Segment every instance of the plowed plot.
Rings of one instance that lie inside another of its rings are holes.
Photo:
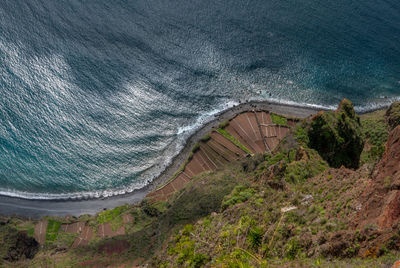
[[[213,140],[209,140],[207,143],[208,146],[225,159],[226,161],[231,162],[236,160],[237,159],[236,155],[221,145],[215,141]]]
[[[234,121],[241,126],[241,128],[245,134],[246,137],[252,140],[256,140],[257,138],[254,131],[254,127],[257,127],[255,126],[253,127],[248,117],[248,113],[243,113],[234,118],[232,121]]]
[[[203,151],[204,150],[200,150],[198,151],[197,151],[196,155],[203,160],[203,162],[207,164],[207,165],[210,169],[211,170],[215,170],[217,167],[216,163],[213,162]]]
[[[118,255],[123,253],[129,249],[130,245],[128,241],[124,240],[117,240],[115,241],[109,241],[104,244],[99,248],[101,252],[105,253],[107,256],[111,256],[115,254]]]
[[[217,132],[212,132],[210,135],[212,139],[216,142],[217,142],[223,146],[227,149],[231,151],[236,157],[240,157],[246,155],[246,153],[230,141]]]
[[[197,157],[193,157],[187,165],[186,164],[185,171],[190,169],[190,172],[194,175],[196,175],[206,170],[204,169],[199,161],[197,161],[198,159]]]
[[[43,221],[40,221],[40,222],[36,224],[34,231],[34,236],[36,240],[37,240],[39,244],[44,244],[46,240],[46,233],[48,222],[47,220]]]
[[[293,120],[289,120],[291,119],[287,120],[287,123],[289,127],[293,127],[296,126],[296,122]]]
[[[263,111],[261,112],[256,112],[257,116],[258,119],[260,124],[272,124],[272,120],[270,116],[271,115]]]
[[[207,144],[203,143],[201,143],[200,146],[201,149],[211,161],[217,165],[217,167],[223,167],[228,161],[215,151]]]
[[[97,235],[102,238],[107,237],[113,237],[119,235],[123,235],[125,234],[125,230],[124,226],[120,227],[118,230],[114,231],[112,229],[111,225],[108,223],[104,223],[99,226],[98,229]]]
[[[246,114],[243,114],[233,119],[230,124],[235,130],[246,142],[248,144],[252,147],[256,154],[257,153],[262,153],[264,150],[258,146],[255,142],[257,139],[253,131],[253,129],[249,122],[248,118]]]
[[[201,172],[214,169],[213,168],[213,166],[208,163],[206,159],[204,159],[200,153],[201,150],[198,150],[193,156],[192,161],[201,167]]]
[[[92,228],[88,226],[84,226],[81,233],[80,233],[79,237],[76,238],[72,246],[74,248],[78,247],[79,246],[88,245],[90,241],[93,237],[93,230]]]
[[[261,128],[263,132],[264,137],[273,137],[277,136],[277,133],[276,126],[272,125],[267,125],[267,124],[265,125],[261,125]]]
[[[251,112],[252,113],[247,113],[247,116],[250,123],[255,136],[257,141],[262,139],[260,131],[259,124],[256,122],[259,122],[258,118],[254,117],[256,116],[255,113]]]
[[[246,138],[243,138],[240,133],[239,134],[233,126],[236,125],[236,127],[238,127],[236,123],[231,122],[225,129],[226,131],[234,137],[242,144],[253,153],[254,153],[258,152],[247,142]]]
[[[281,140],[286,136],[289,131],[290,130],[286,127],[282,126],[275,127],[277,128],[277,137],[280,141]]]
[[[85,224],[84,222],[75,222],[77,223],[67,224],[62,224],[61,227],[62,230],[67,233],[73,234],[82,232],[83,228],[84,228]]]
[[[123,215],[122,216],[124,225],[125,224],[132,222],[133,222],[133,216],[129,214],[125,214]]]
[[[177,178],[172,181],[171,182],[172,185],[175,190],[178,191],[184,187],[184,185],[188,182],[185,180],[183,175],[179,175]]]

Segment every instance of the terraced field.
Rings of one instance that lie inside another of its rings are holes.
[[[88,245],[94,238],[100,238],[113,237],[126,234],[125,226],[120,227],[114,231],[109,221],[99,224],[97,228],[92,227],[85,221],[79,221],[71,223],[63,223],[62,221],[48,220],[42,220],[35,225],[34,234],[35,239],[42,245],[57,239],[60,240],[60,235],[69,237],[70,241],[69,245],[65,246],[75,248],[84,245]],[[121,218],[121,222],[124,225],[131,223],[135,219],[128,213],[123,213],[114,216]],[[50,227],[50,222],[54,226],[61,227],[56,229]]]
[[[193,148],[192,153],[180,170],[176,172],[169,182],[146,196],[153,201],[165,201],[175,193],[185,186],[194,176],[202,172],[217,169],[225,165],[230,162],[238,160],[248,154],[255,154],[259,153],[270,152],[276,148],[281,140],[289,133],[290,127],[295,125],[295,121],[264,111],[259,110],[241,113],[228,122],[221,124],[219,129],[214,129],[206,136]]]
[[[153,201],[164,201],[182,188],[196,175],[206,171],[215,170],[222,167],[228,163],[239,159],[249,154],[271,152],[290,131],[290,127],[295,125],[295,121],[269,113],[268,111],[252,111],[239,114],[228,122],[221,123],[219,128],[215,128],[197,143],[187,160],[169,181],[169,182],[151,193],[147,196]],[[86,221],[73,222],[53,220],[42,220],[35,225],[34,231],[34,235],[39,244],[54,243],[56,239],[60,240],[64,237],[65,246],[73,248],[84,245],[88,245],[90,241],[96,238],[101,238],[112,237],[126,234],[126,230],[125,225],[135,221],[132,215],[124,210],[125,207],[117,207],[116,209],[99,213],[96,218],[96,226],[91,225]]]

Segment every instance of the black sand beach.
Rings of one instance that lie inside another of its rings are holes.
[[[181,165],[186,159],[195,143],[211,130],[213,127],[217,127],[219,123],[227,120],[242,112],[257,109],[263,109],[271,112],[290,117],[303,118],[316,113],[322,109],[318,108],[298,106],[279,103],[253,101],[238,105],[216,114],[214,119],[195,132],[187,141],[183,149],[172,161],[162,174],[156,178],[148,185],[131,193],[104,198],[94,199],[66,200],[31,200],[4,196],[0,196],[0,214],[5,215],[15,215],[23,217],[37,218],[45,216],[67,216],[65,215],[77,216],[85,214],[94,214],[104,209],[110,209],[125,204],[131,204],[139,202],[150,192],[167,181]]]

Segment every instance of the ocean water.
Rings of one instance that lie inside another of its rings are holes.
[[[158,175],[179,151],[189,135],[212,117],[212,115],[237,103],[249,100],[267,100],[333,107],[344,97],[350,98],[360,111],[382,106],[400,97],[400,2],[396,0],[373,0],[355,1],[333,0],[320,1],[314,0],[251,0],[243,1],[231,0],[209,1],[180,0],[170,1],[154,0],[120,1],[2,0],[0,4],[0,194],[30,198],[61,198],[85,196],[106,196],[140,188]]]

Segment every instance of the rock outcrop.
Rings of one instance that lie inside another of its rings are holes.
[[[374,169],[371,182],[367,189],[361,197],[361,203],[363,204],[363,208],[359,213],[356,223],[356,227],[362,227],[368,224],[376,225],[382,229],[391,228],[400,222],[400,126],[397,126],[390,134],[386,146],[386,150],[381,160]]]
[[[318,151],[322,158],[328,162],[331,167],[340,168],[342,165],[348,168],[358,168],[359,164],[360,156],[364,146],[364,141],[362,137],[360,118],[356,115],[351,101],[343,99],[336,111],[321,112],[311,118],[308,128],[309,143],[310,147]]]
[[[391,128],[392,129],[393,129],[397,126],[400,125],[400,102],[394,102],[387,111],[385,116],[386,120]]]

